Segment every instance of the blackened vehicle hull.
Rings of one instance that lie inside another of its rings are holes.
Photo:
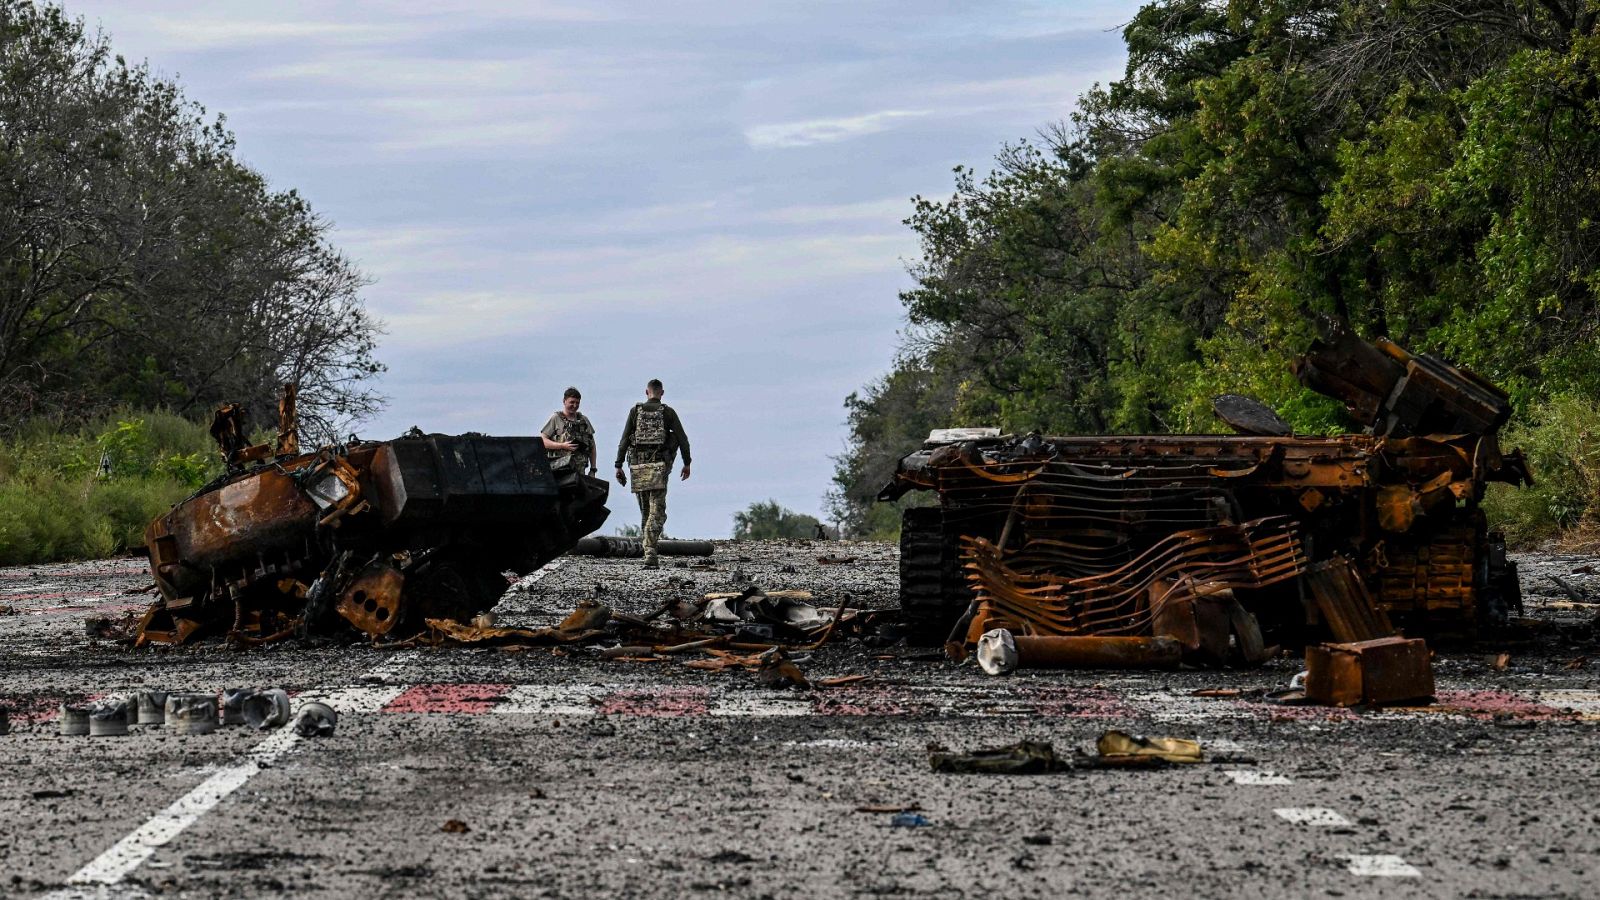
[[[163,596],[141,623],[139,642],[180,642],[206,626],[227,625],[233,635],[248,640],[331,625],[334,614],[376,638],[434,616],[461,618],[492,606],[507,586],[502,572],[526,573],[565,552],[606,520],[607,482],[580,474],[553,475],[539,438],[416,434],[388,442],[356,442],[298,455],[271,457],[216,482],[154,521],[145,532],[151,572]]]

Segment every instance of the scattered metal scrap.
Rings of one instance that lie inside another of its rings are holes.
[[[582,537],[569,552],[573,555],[622,558],[643,558],[642,540],[635,538],[604,536]],[[715,546],[711,541],[665,539],[657,542],[658,555],[673,556],[709,557],[715,554]]]
[[[810,653],[836,637],[869,635],[894,612],[853,609],[844,604],[826,613],[808,602],[812,595],[802,591],[764,591],[754,587],[739,593],[712,593],[694,601],[673,598],[646,616],[625,615],[594,599],[585,600],[556,627],[519,628],[470,625],[447,619],[427,619],[428,630],[405,644],[433,646],[474,645],[518,649],[541,647],[572,648],[556,652],[590,652],[602,660],[659,663],[680,659],[686,667],[711,671],[748,670],[765,686],[810,689],[813,685],[800,668]],[[814,686],[826,687],[852,683],[859,678],[823,679]]]
[[[554,476],[539,438],[426,435],[417,430],[390,442],[351,440],[301,454],[295,417],[292,385],[281,404],[277,441],[249,446],[242,407],[220,407],[211,428],[225,459],[227,472],[150,524],[145,535],[151,571],[162,596],[138,623],[136,645],[183,642],[208,627],[224,627],[237,642],[252,643],[328,627],[339,620],[376,639],[416,632],[428,618],[465,620],[494,604],[507,587],[503,572],[526,573],[572,548],[579,538],[605,522],[608,483],[576,472]]]
[[[1284,646],[1371,640],[1396,632],[1465,636],[1502,623],[1521,602],[1513,563],[1507,562],[1502,536],[1488,532],[1479,504],[1488,483],[1531,484],[1521,453],[1500,451],[1496,432],[1511,413],[1506,395],[1477,377],[1431,356],[1415,356],[1385,340],[1368,343],[1337,327],[1295,367],[1303,384],[1344,402],[1365,433],[1318,437],[1290,435],[1271,411],[1239,397],[1220,398],[1217,412],[1241,434],[1083,437],[1003,436],[993,429],[946,430],[904,459],[879,497],[887,502],[914,490],[933,492],[938,505],[906,509],[902,530],[901,605],[926,638],[948,636],[947,651],[960,659],[997,628],[1012,633],[1016,664],[1102,665],[1131,658],[1136,664],[1171,665],[1161,637],[1178,641],[1183,662],[1202,665],[1258,663]],[[1145,642],[1134,648],[1104,642],[1129,639]]]
[[[956,753],[936,744],[928,747],[930,767],[937,772],[960,774],[1042,774],[1079,769],[1155,768],[1175,764],[1239,762],[1242,758],[1231,755],[1205,754],[1199,742],[1184,738],[1135,736],[1116,730],[1108,730],[1099,737],[1093,755],[1075,751],[1068,755],[1058,754],[1051,743],[1027,740],[1001,747]]]

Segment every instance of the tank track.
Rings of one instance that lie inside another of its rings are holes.
[[[908,508],[903,514],[900,542],[900,601],[905,620],[913,629],[912,639],[918,643],[937,644],[943,641],[952,626],[969,605],[969,593],[963,577],[954,536],[946,534],[943,510],[937,507]]]

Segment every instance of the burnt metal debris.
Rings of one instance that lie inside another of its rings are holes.
[[[592,536],[580,539],[570,551],[571,555],[620,558],[642,558],[644,554],[642,541],[638,538],[603,536]],[[657,545],[657,553],[664,556],[682,556],[709,557],[715,554],[715,545],[709,540],[687,540],[661,539]]]
[[[1348,643],[1392,636],[1469,636],[1502,623],[1521,605],[1514,564],[1507,561],[1502,535],[1489,532],[1480,505],[1487,483],[1530,484],[1531,478],[1520,452],[1501,452],[1496,433],[1511,413],[1507,395],[1476,376],[1434,357],[1414,355],[1385,340],[1368,343],[1336,325],[1298,362],[1295,371],[1302,383],[1344,403],[1363,431],[1329,436],[1273,435],[1277,417],[1241,398],[1222,398],[1218,411],[1241,435],[1003,436],[991,428],[936,431],[924,448],[903,458],[880,500],[894,500],[911,491],[933,492],[937,503],[905,510],[902,535],[901,606],[926,638],[944,638],[951,655],[962,658],[992,629],[1011,630],[1018,664],[1068,665],[1087,656],[1152,653],[1151,665],[1171,664],[1150,646],[1099,646],[1109,638],[1176,639],[1189,665],[1247,664],[1327,639]]]
[[[508,586],[504,572],[526,573],[562,554],[605,521],[608,483],[576,472],[554,476],[539,438],[411,433],[391,441],[351,440],[301,453],[291,385],[280,404],[277,440],[249,445],[243,409],[232,404],[219,408],[211,429],[226,462],[226,473],[151,523],[145,534],[150,570],[161,595],[138,623],[135,644],[181,643],[205,629],[224,629],[233,640],[247,644],[346,625],[377,639],[418,633],[428,618],[467,619],[494,604]]]

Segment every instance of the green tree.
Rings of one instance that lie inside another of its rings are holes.
[[[816,537],[820,522],[816,517],[791,510],[782,506],[775,500],[753,502],[746,510],[735,513],[733,539],[740,540],[809,539]]]
[[[91,415],[122,405],[200,415],[219,402],[239,400],[265,412],[283,381],[300,383],[299,407],[311,436],[329,436],[378,407],[369,380],[383,368],[373,357],[379,327],[359,299],[367,278],[327,242],[328,226],[296,192],[273,190],[262,175],[240,162],[222,117],[211,119],[175,85],[114,54],[108,41],[52,5],[0,0],[0,313],[0,425],[15,425],[22,417],[64,410]]]
[[[1300,387],[1289,367],[1327,318],[1343,319],[1366,337],[1387,336],[1416,351],[1445,355],[1504,386],[1523,410],[1556,393],[1580,403],[1600,401],[1600,176],[1600,6],[1588,0],[1406,0],[1163,0],[1143,6],[1123,31],[1129,55],[1124,77],[1091,91],[1038,141],[1003,146],[986,174],[958,167],[950,199],[914,198],[907,222],[922,242],[905,304],[909,337],[891,371],[847,400],[849,440],[837,462],[830,506],[854,533],[889,535],[894,511],[872,503],[897,457],[914,448],[930,426],[994,425],[1011,432],[1214,431],[1210,400],[1221,392],[1250,394],[1274,407],[1301,433],[1350,427],[1337,405]]]

